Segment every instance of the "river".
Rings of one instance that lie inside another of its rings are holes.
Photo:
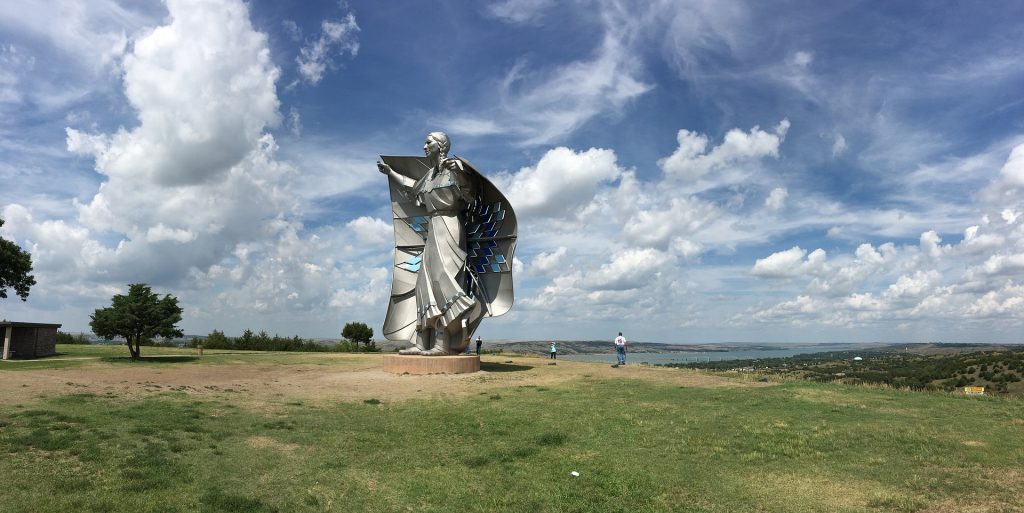
[[[715,361],[788,357],[799,354],[846,351],[865,347],[865,344],[851,344],[837,343],[835,344],[805,345],[788,346],[770,350],[760,349],[744,349],[740,347],[726,351],[692,352],[673,352],[659,353],[655,352],[635,353],[627,352],[627,363],[648,363],[652,364],[687,363]],[[612,350],[605,354],[593,354],[559,355],[559,359],[574,361],[601,362],[616,363],[616,357]]]

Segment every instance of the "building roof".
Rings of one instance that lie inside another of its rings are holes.
[[[9,326],[14,327],[51,327],[60,328],[63,324],[37,323],[8,321],[4,320],[0,322],[0,327],[5,327]]]

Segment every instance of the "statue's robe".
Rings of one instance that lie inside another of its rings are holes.
[[[391,296],[383,330],[384,335],[388,340],[411,341],[418,327],[435,328],[440,324],[451,333],[462,332],[462,340],[452,338],[450,350],[461,351],[484,316],[500,316],[509,310],[513,302],[512,260],[517,234],[515,214],[504,195],[466,160],[456,157],[448,159],[458,161],[453,170],[443,169],[435,174],[425,157],[381,156],[382,160],[396,172],[415,181],[413,188],[406,188],[389,177],[395,244],[395,253]],[[467,321],[466,329],[462,330],[462,317]]]

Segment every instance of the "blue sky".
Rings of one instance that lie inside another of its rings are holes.
[[[378,154],[419,154],[426,132],[448,131],[455,154],[471,160],[507,193],[521,221],[516,260],[516,304],[510,314],[484,322],[479,332],[485,339],[603,339],[623,330],[632,340],[671,342],[1021,341],[1024,297],[1024,3],[905,2],[802,2],[513,0],[500,2],[280,2],[219,0],[36,2],[13,0],[0,13],[0,232],[33,253],[37,282],[27,302],[3,300],[0,318],[62,323],[68,331],[87,330],[88,315],[133,282],[145,282],[182,300],[186,333],[253,330],[331,338],[349,321],[365,321],[379,332],[390,284],[391,238],[386,182],[373,166]]]

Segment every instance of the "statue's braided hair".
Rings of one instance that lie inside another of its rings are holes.
[[[449,151],[451,146],[449,137],[445,132],[439,131],[435,131],[427,135],[428,139],[432,139],[438,143],[440,147],[440,151],[442,158],[442,160],[447,157]]]

